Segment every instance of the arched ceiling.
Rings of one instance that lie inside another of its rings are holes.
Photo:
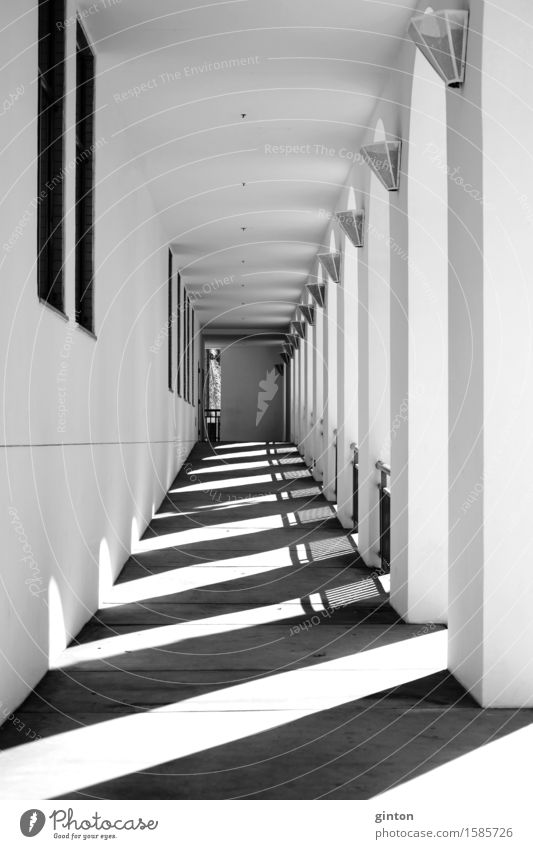
[[[84,18],[97,48],[108,84],[112,80],[112,105],[128,145],[138,157],[188,290],[195,292],[195,309],[203,326],[222,331],[283,330],[290,319],[309,275],[314,273],[316,252],[329,248],[324,242],[331,212],[345,183],[373,109],[403,39],[416,0],[238,0],[205,3],[197,0],[105,0],[105,8]]]

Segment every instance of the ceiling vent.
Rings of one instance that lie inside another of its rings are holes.
[[[318,307],[325,307],[326,285],[322,283],[313,283],[311,284],[306,284],[306,288]]]
[[[337,251],[332,252],[322,253],[317,255],[319,261],[326,274],[330,277],[333,282],[338,283],[340,278],[340,266],[341,254]]]
[[[408,30],[409,35],[423,55],[448,86],[457,87],[464,83],[466,50],[468,27],[468,11],[462,10],[441,10],[415,15],[411,20]]]
[[[379,142],[363,146],[361,149],[362,156],[388,191],[396,191],[399,187],[401,147],[401,140]]]
[[[364,211],[348,210],[347,211],[336,213],[335,217],[343,231],[354,247],[364,247]]]
[[[299,308],[301,314],[306,322],[312,327],[315,323],[315,305],[300,305]]]

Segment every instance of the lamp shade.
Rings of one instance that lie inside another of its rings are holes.
[[[306,284],[306,288],[309,293],[318,307],[324,307],[325,305],[326,286],[322,283],[314,283],[312,284]]]
[[[309,325],[313,326],[315,322],[315,309],[314,305],[300,305],[299,309],[304,319]]]
[[[301,338],[305,338],[306,333],[304,321],[296,320],[290,323],[291,330],[296,336]]]
[[[364,211],[348,210],[347,211],[336,213],[335,216],[340,226],[354,247],[364,247]]]
[[[398,190],[400,173],[401,141],[396,140],[394,141],[384,141],[366,145],[361,148],[361,154],[365,160],[388,191],[393,191]]]
[[[325,272],[331,279],[335,283],[339,282],[340,276],[340,262],[341,256],[340,252],[335,251],[331,252],[323,253],[317,255],[320,263]]]
[[[291,328],[290,332],[286,335],[287,341],[287,345],[291,347],[293,352],[299,348],[300,337]],[[292,321],[291,324],[292,326]]]
[[[463,83],[465,72],[465,62],[468,27],[468,10],[438,10],[440,11],[413,15],[407,32],[418,48],[435,70],[448,86],[457,87]]]

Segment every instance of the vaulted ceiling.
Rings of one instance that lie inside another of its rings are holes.
[[[333,212],[374,107],[404,36],[416,0],[223,0],[207,3],[196,0],[106,0],[104,9],[84,19],[113,85],[113,103],[132,153],[141,157],[142,168],[187,287],[200,293],[194,306],[202,324],[219,331],[282,330],[290,319],[309,275],[315,271],[315,255],[324,244],[329,214]]]

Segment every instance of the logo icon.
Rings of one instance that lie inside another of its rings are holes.
[[[259,381],[259,387],[256,420],[256,427],[257,427],[267,410],[269,405],[269,402],[272,401],[278,391],[279,387],[277,384],[278,375],[275,369],[270,370],[272,371],[267,371],[266,379]]]
[[[37,809],[30,809],[23,813],[20,819],[20,829],[23,835],[27,837],[33,837],[40,833],[44,826],[46,821],[45,813]]]

